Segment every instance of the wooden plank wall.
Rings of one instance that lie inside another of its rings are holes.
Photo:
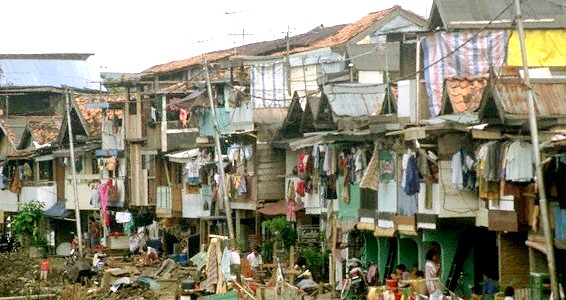
[[[280,149],[273,149],[270,144],[258,144],[256,148],[256,152],[257,188],[257,199],[259,202],[266,201],[280,200],[284,198],[285,192],[285,151]]]

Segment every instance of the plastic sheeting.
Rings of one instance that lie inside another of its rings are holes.
[[[527,55],[527,61],[529,66],[562,66],[566,65],[566,29],[559,29],[555,30],[529,30],[525,31],[525,43]],[[507,64],[510,66],[522,66],[522,58],[519,40],[519,35],[517,31],[513,31],[510,35],[508,46],[508,53]]]
[[[443,83],[446,78],[456,76],[463,77],[470,76],[487,75],[491,66],[502,66],[505,61],[506,43],[508,39],[508,33],[504,30],[487,30],[482,32],[470,31],[446,32],[439,32],[429,35],[423,40],[422,45],[424,58],[423,62],[427,93],[429,97],[429,109],[432,116],[436,116],[440,110],[442,101]]]

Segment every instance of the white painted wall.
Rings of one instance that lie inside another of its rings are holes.
[[[473,191],[465,189],[461,190],[456,189],[452,183],[452,176],[451,161],[443,160],[445,161],[439,161],[440,175],[439,181],[441,185],[439,199],[440,203],[440,207],[438,215],[440,218],[455,217],[476,217],[478,210],[478,202],[480,201],[478,197]]]
[[[421,182],[420,187],[420,191],[418,195],[418,212],[424,214],[434,214],[438,215],[440,211],[440,184],[434,182],[431,187],[432,189],[432,208],[426,209],[425,205],[426,191],[426,184]]]
[[[35,200],[44,203],[44,210],[51,208],[57,201],[57,187],[54,181],[51,185],[36,186],[30,187],[32,186],[23,186],[20,197],[20,201],[24,203],[28,203]]]
[[[317,65],[306,65],[304,66],[291,67],[291,88],[292,92],[297,91],[314,91],[318,90],[317,73]]]
[[[201,193],[195,194],[186,194],[183,188],[181,192],[182,194],[182,202],[183,206],[182,213],[183,218],[195,218],[206,217],[210,216],[211,203],[209,203],[209,210],[203,210],[204,200]],[[221,199],[220,194],[219,197]]]
[[[477,213],[475,225],[479,227],[488,227],[488,214],[489,210],[485,207],[485,203],[481,200],[479,201],[478,202],[478,213]]]
[[[360,83],[377,84],[381,84],[385,81],[384,80],[383,72],[379,71],[359,71],[358,74],[358,82]]]
[[[11,192],[8,188],[4,190],[0,190],[0,210],[2,210],[8,212],[16,212],[18,208],[17,207],[17,196],[16,194]]]

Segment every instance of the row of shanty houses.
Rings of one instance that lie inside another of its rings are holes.
[[[80,212],[104,219],[108,246],[118,247],[126,242],[117,232],[125,232],[124,212],[144,224],[159,219],[164,230],[183,230],[189,238],[189,253],[195,253],[210,233],[227,234],[227,224],[213,138],[214,129],[207,86],[210,81],[226,177],[236,236],[243,250],[260,243],[265,232],[261,221],[277,215],[285,216],[299,230],[319,230],[327,241],[337,239],[336,257],[358,257],[378,263],[383,280],[398,263],[423,268],[426,251],[437,242],[442,250],[442,281],[452,290],[480,282],[482,273],[494,274],[503,283],[527,289],[532,275],[547,272],[530,143],[526,94],[518,36],[513,24],[514,8],[506,2],[435,0],[428,20],[398,6],[369,14],[355,23],[328,27],[320,26],[304,34],[207,53],[184,60],[157,65],[138,74],[104,75],[104,86],[90,75],[80,73],[88,55],[0,56],[0,110],[0,157],[3,161],[4,190],[0,191],[0,209],[8,214],[15,212],[19,201],[42,200],[53,219],[54,245],[69,238],[60,228],[73,225],[74,194],[71,181],[68,124],[64,106],[67,95],[71,101],[70,118],[75,144]],[[558,261],[566,248],[566,197],[561,188],[566,108],[565,59],[560,50],[566,34],[563,8],[548,1],[534,1],[524,13],[529,66],[537,69],[531,71],[550,209]],[[69,64],[64,70],[77,72],[68,77],[41,77],[39,69],[19,70],[33,67],[50,68],[53,64]],[[93,189],[112,190],[104,208],[91,198]],[[210,77],[203,68],[210,65]]]

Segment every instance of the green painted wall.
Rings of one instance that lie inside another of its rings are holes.
[[[397,250],[397,264],[402,264],[406,265],[408,271],[411,272],[413,266],[419,262],[419,250],[418,243],[420,242],[413,238],[409,237],[399,238],[398,243],[399,246]]]
[[[471,288],[473,287],[474,283],[475,273],[475,269],[474,265],[475,255],[473,247],[472,247],[464,263],[464,267],[463,268],[464,272],[464,276],[462,282],[463,286],[462,288],[467,299],[471,299]],[[460,289],[455,292],[460,293]],[[482,258],[477,258],[480,259]]]
[[[365,240],[364,257],[366,263],[374,262],[377,263],[379,262],[379,250],[377,238],[373,235],[373,232],[369,231],[363,231],[364,236]]]
[[[216,108],[216,117],[218,122],[219,130],[222,132],[231,132],[230,119],[230,111],[227,111],[223,108]],[[213,130],[212,117],[209,109],[202,109],[203,113],[203,118],[202,123],[199,128],[199,136],[213,136]]]
[[[439,243],[441,248],[441,278],[443,283],[445,283],[447,279],[448,273],[452,264],[458,243],[459,235],[459,231],[439,230],[434,231],[428,230],[423,231],[423,241],[428,242],[432,242],[434,241]],[[430,248],[426,248],[425,253]]]
[[[342,176],[339,176],[337,182],[337,193],[339,205],[339,219],[346,221],[358,221],[359,217],[358,212],[360,208],[360,189],[358,184],[349,184],[349,202],[347,203],[342,200],[343,185],[339,183],[343,182],[342,181]]]
[[[379,237],[377,238],[378,248],[378,266],[380,274],[380,279],[378,280],[383,281],[385,276],[384,272],[385,270],[390,246],[392,238],[386,237]]]
[[[457,248],[460,235],[460,231],[454,230],[436,230],[438,231],[425,230],[423,233],[423,241],[428,242],[437,241],[441,247],[441,272],[442,270],[441,278],[443,283],[446,283],[447,279]],[[465,276],[462,282],[466,290],[469,290],[471,284],[473,287],[474,269],[474,257],[473,250],[470,250],[464,263],[463,270]],[[430,248],[430,243],[428,243],[425,252]],[[460,291],[455,291],[459,293]]]

